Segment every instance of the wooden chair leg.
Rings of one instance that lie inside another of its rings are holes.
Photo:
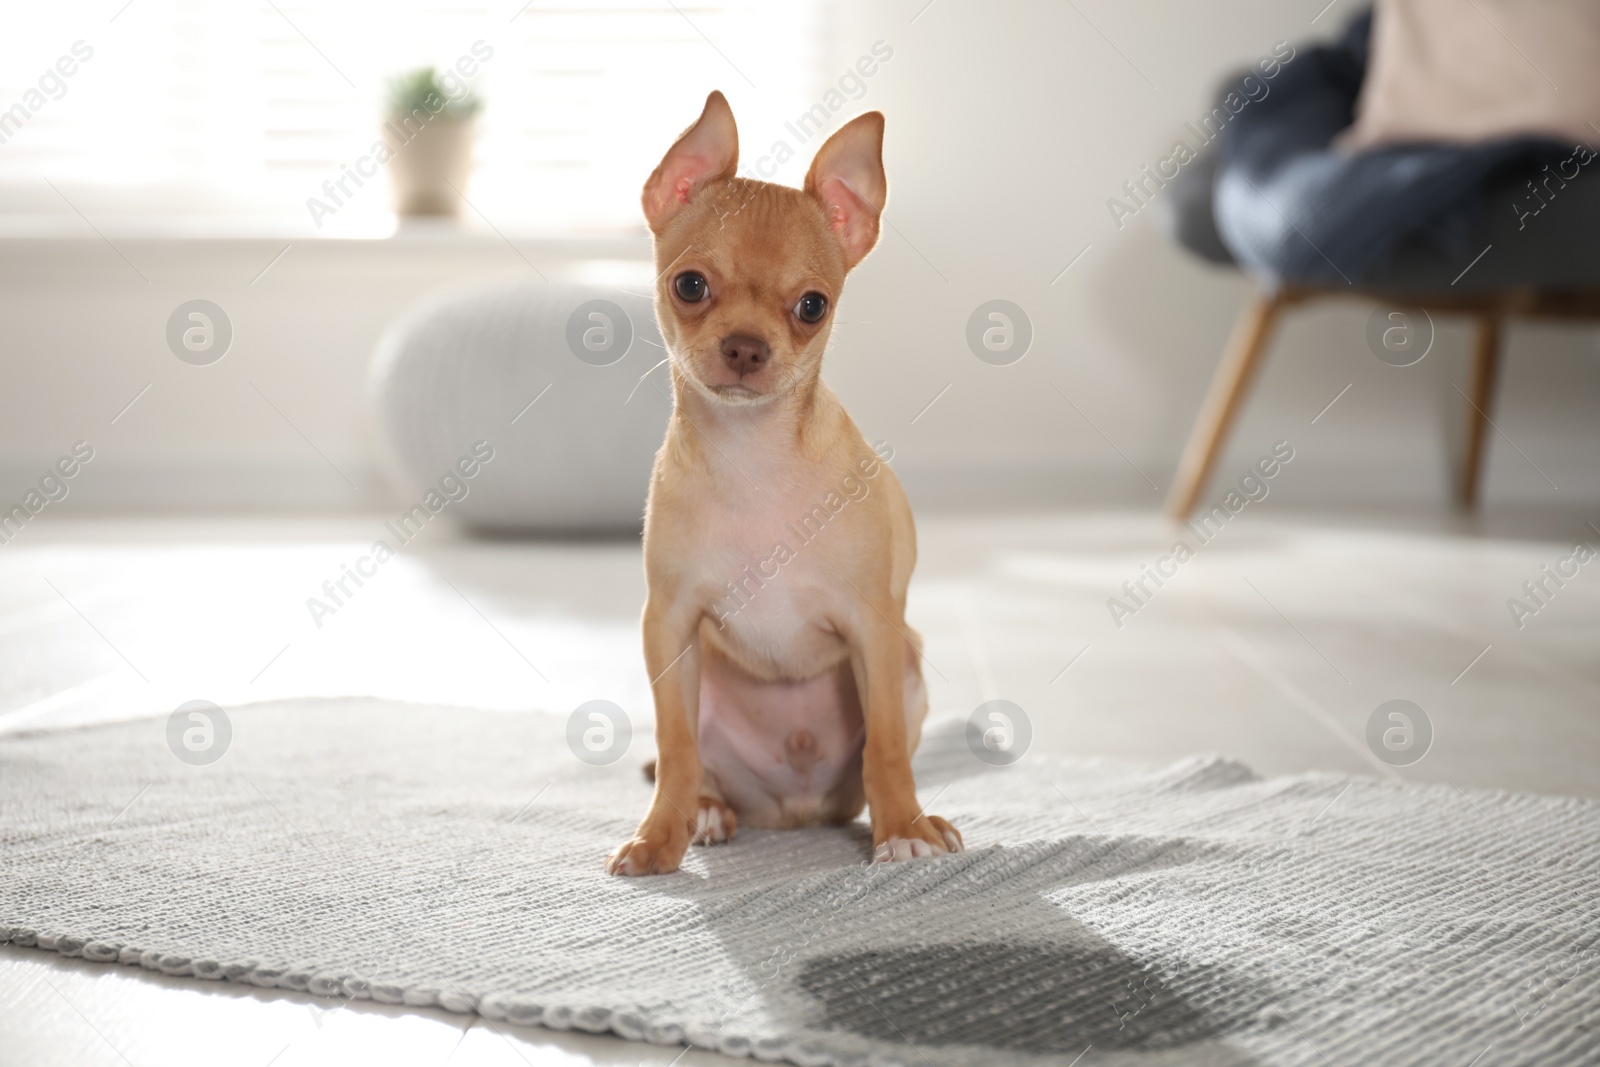
[[[1171,515],[1180,522],[1188,518],[1204,489],[1257,367],[1266,350],[1274,324],[1286,301],[1281,291],[1259,292],[1242,311],[1228,348],[1214,378],[1180,462],[1168,503]]]
[[[1457,490],[1457,499],[1461,507],[1469,510],[1475,508],[1478,501],[1487,434],[1496,384],[1501,351],[1502,321],[1497,313],[1486,312],[1477,316],[1466,420],[1465,443]]]

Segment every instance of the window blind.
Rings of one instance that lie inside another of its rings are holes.
[[[15,11],[0,42],[0,213],[81,211],[90,216],[260,218],[313,228],[307,202],[377,141],[389,78],[422,65],[472,71],[461,79],[482,97],[465,216],[480,214],[497,228],[562,234],[637,227],[639,187],[674,136],[696,116],[708,90],[721,87],[733,101],[747,155],[782,135],[785,123],[814,105],[827,84],[821,3],[774,3],[757,0],[491,2],[460,0],[245,0],[111,0],[110,5],[32,5]],[[335,233],[393,224],[387,176],[381,170],[324,227]]]

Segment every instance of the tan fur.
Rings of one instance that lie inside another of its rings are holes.
[[[848,822],[869,805],[876,859],[900,859],[961,849],[960,836],[946,821],[919,812],[910,763],[926,710],[918,637],[904,622],[905,597],[916,554],[913,518],[901,488],[820,377],[821,360],[846,275],[875,244],[886,191],[881,161],[882,115],[868,112],[842,128],[820,149],[802,191],[736,177],[737,135],[726,99],[713,92],[699,121],[679,138],[646,184],[641,202],[655,236],[657,316],[669,350],[676,406],[653,472],[645,523],[644,649],[656,703],[658,749],[653,800],[637,832],[608,859],[607,870],[625,875],[676,871],[691,840],[711,844],[733,835],[736,825],[783,827]],[[777,543],[795,541],[795,521],[810,514],[824,530],[780,564],[760,561]],[[808,292],[827,298],[827,314],[814,326],[801,321],[796,304]],[[704,276],[708,295],[696,303],[681,299],[674,285],[686,271]],[[727,613],[730,582],[742,589],[742,611]],[[719,734],[701,737],[703,698]]]

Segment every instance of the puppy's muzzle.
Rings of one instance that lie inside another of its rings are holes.
[[[770,348],[764,340],[747,334],[734,334],[723,339],[721,346],[721,354],[728,368],[741,376],[758,370],[770,360]]]

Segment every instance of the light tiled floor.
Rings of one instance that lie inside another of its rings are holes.
[[[1104,513],[921,518],[921,554],[909,615],[924,633],[934,717],[964,718],[983,700],[1004,696],[1027,711],[1037,752],[1156,763],[1210,750],[1235,756],[1267,775],[1316,769],[1600,797],[1600,558],[1581,567],[1518,629],[1506,604],[1582,541],[1600,547],[1597,515],[1513,515],[1482,521],[1391,514],[1367,519],[1296,516],[1252,506],[1158,586],[1117,627],[1106,603],[1188,533],[1149,515]],[[648,738],[649,701],[636,633],[643,588],[636,543],[473,542],[430,529],[316,625],[305,604],[385,533],[379,517],[336,521],[51,522],[35,524],[0,552],[0,732],[66,726],[110,717],[163,716],[188,699],[231,705],[300,695],[369,694],[419,702],[562,713],[599,696],[621,704]],[[498,1026],[450,1015],[358,1005],[331,1010],[309,997],[174,980],[8,946],[0,956],[0,1044],[6,1064],[233,1063],[670,1063],[680,1050]],[[1421,762],[1397,770],[1376,759],[1364,740],[1369,715],[1391,698],[1413,700],[1431,720],[1436,739]],[[695,1052],[683,1064],[718,1060]]]

